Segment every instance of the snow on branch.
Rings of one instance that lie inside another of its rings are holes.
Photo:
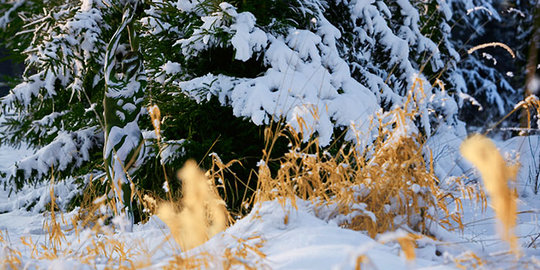
[[[6,171],[7,175],[7,179],[22,179],[26,180],[31,179],[39,179],[49,175],[52,171],[65,171],[72,172],[79,167],[86,161],[89,161],[91,157],[90,154],[93,148],[99,147],[103,142],[102,134],[96,126],[89,128],[73,132],[60,132],[53,142],[40,149],[34,154],[23,159],[17,162]]]

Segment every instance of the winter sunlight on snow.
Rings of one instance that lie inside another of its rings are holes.
[[[532,0],[119,0],[0,0],[0,269],[478,269],[540,269],[540,3]]]

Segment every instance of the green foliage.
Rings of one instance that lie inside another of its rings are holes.
[[[105,141],[103,155],[106,171],[107,179],[114,188],[115,195],[117,199],[117,212],[126,210],[129,217],[133,219],[133,210],[131,194],[135,192],[130,185],[129,174],[135,173],[139,168],[140,160],[145,154],[143,136],[138,124],[143,108],[144,93],[146,86],[145,72],[138,42],[138,35],[134,30],[134,21],[137,11],[137,3],[132,5],[126,4],[123,8],[123,17],[120,25],[111,39],[107,46],[104,65],[105,93],[103,101],[104,111],[103,125]],[[121,52],[119,45],[127,44],[127,52]]]
[[[0,33],[1,37],[11,36],[12,38],[1,38],[0,45],[10,49],[14,59],[26,58],[22,82],[12,90],[12,94],[2,99],[2,143],[17,146],[24,143],[39,150],[36,154],[25,162],[15,164],[19,168],[7,178],[15,183],[11,188],[20,188],[26,183],[50,179],[52,170],[60,179],[71,176],[77,177],[86,175],[99,167],[102,153],[103,135],[100,130],[103,107],[104,83],[102,77],[104,45],[112,30],[105,24],[99,25],[101,21],[116,23],[114,11],[110,13],[100,13],[99,9],[81,10],[80,1],[19,1],[22,5],[13,10],[11,20]],[[62,153],[62,149],[66,149],[67,153]]]
[[[233,0],[230,3],[237,7],[239,12],[243,12],[246,11],[252,13],[257,18],[257,22],[263,29],[272,30],[284,33],[289,27],[300,28],[308,28],[312,24],[310,20],[316,16],[313,11],[316,10],[315,4],[310,1],[292,0]]]
[[[241,211],[241,204],[244,196],[249,196],[257,185],[256,181],[247,181],[251,176],[262,156],[262,151],[265,147],[264,127],[255,125],[249,121],[238,118],[233,115],[231,108],[221,106],[219,102],[214,98],[199,104],[192,100],[180,95],[172,95],[166,93],[153,97],[155,104],[159,106],[162,113],[162,134],[165,145],[183,140],[179,145],[181,154],[174,155],[166,162],[167,179],[173,179],[171,187],[173,191],[179,188],[176,178],[175,170],[180,168],[188,159],[196,159],[202,168],[210,168],[212,164],[211,153],[216,153],[225,163],[234,160],[240,161],[231,166],[231,171],[236,172],[233,176],[230,172],[226,173],[224,196],[227,200],[228,207],[235,212]],[[144,190],[150,190],[159,194],[165,198],[162,188],[165,177],[162,171],[158,153],[159,149],[154,149],[156,157],[151,161],[146,163],[146,169],[141,169],[136,178],[142,181],[137,184]],[[285,143],[280,141],[272,155],[278,155],[286,150]]]
[[[253,78],[262,74],[266,69],[261,56],[244,61],[234,60],[234,49],[224,45],[230,37],[229,33],[219,32],[214,35],[219,40],[216,45],[209,48],[188,59],[176,49],[175,44],[178,39],[188,37],[193,33],[193,27],[201,25],[200,17],[188,12],[181,12],[169,3],[160,3],[155,6],[163,17],[160,19],[171,24],[167,29],[154,35],[146,35],[141,38],[141,45],[148,49],[143,51],[150,76],[156,78],[163,76],[167,78],[164,82],[151,81],[148,86],[148,103],[158,105],[162,115],[161,131],[164,145],[178,143],[182,153],[178,153],[165,164],[168,179],[176,179],[175,170],[181,167],[190,158],[199,161],[202,168],[210,168],[212,160],[209,153],[215,153],[225,162],[236,160],[241,162],[232,166],[231,171],[236,171],[236,175],[227,174],[225,194],[229,208],[236,212],[241,211],[242,196],[249,196],[256,187],[256,182],[242,182],[249,178],[261,156],[264,148],[264,127],[257,126],[247,120],[234,117],[231,107],[224,107],[214,98],[198,103],[182,94],[181,89],[172,83],[174,79],[185,78],[192,78],[209,74],[221,74],[238,77]],[[153,156],[138,173],[137,178],[139,187],[144,190],[150,190],[165,197],[162,187],[165,177],[160,160],[156,142],[152,142],[154,147]],[[269,19],[277,8],[287,9],[290,5],[282,1],[277,1],[283,6],[277,7],[268,1],[242,1],[239,10],[256,10],[267,18],[271,28],[284,23]],[[178,63],[182,70],[176,74],[165,74],[161,67],[168,63]],[[214,10],[218,10],[218,2],[207,1],[197,8],[210,13]],[[281,151],[286,151],[283,146],[281,150],[276,150],[276,155]],[[179,185],[174,185],[170,188],[179,189]],[[262,6],[270,9],[261,10]]]
[[[231,0],[229,8],[221,0],[189,1],[182,8],[179,1],[142,1],[133,12],[133,19],[116,45],[108,47],[122,21],[122,4],[132,5],[131,1],[114,0],[112,7],[101,1],[93,1],[91,10],[82,10],[81,1],[71,0],[27,1],[12,12],[10,21],[0,33],[0,45],[11,50],[16,60],[26,59],[26,67],[21,84],[13,89],[13,94],[2,100],[4,121],[0,124],[2,143],[19,144],[24,141],[35,148],[53,152],[47,160],[36,154],[36,163],[22,165],[9,180],[15,181],[17,189],[27,182],[48,180],[52,166],[62,178],[72,175],[86,180],[89,174],[103,175],[112,166],[111,153],[102,153],[112,128],[121,127],[134,120],[138,126],[136,142],[144,144],[141,156],[134,148],[122,162],[126,164],[137,155],[136,169],[129,171],[138,190],[165,197],[163,186],[165,179],[176,179],[175,171],[188,159],[193,158],[204,168],[212,166],[209,154],[215,153],[226,163],[232,160],[241,161],[231,168],[237,175],[229,173],[224,182],[228,206],[235,212],[241,212],[242,197],[251,193],[257,183],[246,183],[265,150],[264,128],[234,114],[229,97],[216,96],[210,83],[200,85],[201,97],[189,96],[179,84],[208,74],[226,76],[238,81],[263,77],[273,67],[267,57],[271,41],[262,44],[262,48],[249,48],[251,57],[245,61],[238,60],[232,41],[236,13],[249,12],[256,18],[256,27],[266,38],[278,40],[286,53],[297,54],[300,49],[291,44],[292,33],[300,32],[323,42],[311,42],[315,56],[332,56],[349,66],[346,72],[330,61],[318,63],[316,67],[332,75],[336,73],[348,75],[376,96],[377,106],[384,112],[403,104],[410,92],[414,74],[421,72],[433,86],[425,96],[454,104],[451,95],[460,92],[454,84],[459,65],[469,67],[458,61],[459,55],[450,34],[450,24],[454,19],[440,6],[447,7],[445,1],[411,1],[265,0]],[[457,126],[457,108],[444,109],[426,100],[415,122],[417,127],[424,126],[426,132],[440,123]],[[143,107],[158,105],[161,112],[160,142],[152,136],[154,128]],[[134,95],[107,97],[107,91],[124,89],[131,78],[140,83]],[[65,164],[61,163],[57,148],[71,144],[75,145],[69,150],[81,155]],[[347,131],[342,124],[332,132],[334,141],[343,141]],[[272,153],[279,156],[286,151],[285,142],[279,141]],[[0,12],[10,9],[13,5],[0,0]],[[322,26],[338,28],[340,36],[328,37],[322,34],[334,35],[333,29],[321,29]],[[336,83],[336,92],[343,95],[345,91],[342,81]],[[178,195],[179,182],[170,181],[173,194]],[[300,56],[298,61],[314,64],[310,56]],[[122,106],[132,102],[135,108],[132,112]],[[82,133],[90,137],[89,144],[82,143]],[[108,150],[121,148],[126,139]],[[440,79],[447,85],[447,92],[438,83]],[[268,164],[272,170],[280,167],[277,163]],[[83,132],[90,128],[96,131],[89,135]],[[209,18],[216,20],[210,25],[204,25]],[[338,116],[332,115],[328,121],[335,121]],[[60,141],[61,146],[49,147]],[[339,55],[335,55],[334,42]],[[479,70],[477,76],[485,76]]]
[[[31,41],[27,34],[21,34],[20,32],[26,22],[22,18],[39,13],[41,9],[45,8],[45,3],[41,1],[34,3],[23,1],[22,6],[15,6],[11,3],[0,2],[0,11],[4,11],[2,13],[4,21],[0,23],[0,47],[7,49],[10,58],[16,60],[16,62],[20,62],[24,60],[24,56],[22,51],[30,45]],[[10,11],[8,16],[8,11]]]

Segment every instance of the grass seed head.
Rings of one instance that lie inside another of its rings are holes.
[[[228,214],[224,203],[215,190],[213,185],[199,168],[194,161],[188,161],[180,171],[178,175],[182,182],[183,197],[180,204],[181,210],[177,211],[175,205],[171,202],[161,204],[158,208],[157,212],[157,216],[165,222],[170,229],[174,238],[183,250],[188,250],[197,246],[203,243],[216,234],[222,231],[226,228],[228,219]]]
[[[509,186],[509,180],[515,180],[519,166],[517,165],[509,166],[492,141],[486,137],[481,135],[474,135],[462,143],[461,148],[461,154],[468,160],[478,169],[482,176],[484,185],[492,201],[493,208],[499,221],[502,225],[500,232],[502,239],[508,242],[513,250],[517,252],[517,238],[513,231],[516,225],[516,199],[517,195],[513,187]]]

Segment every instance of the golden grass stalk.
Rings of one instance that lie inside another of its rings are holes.
[[[0,269],[20,269],[22,266],[22,255],[21,251],[12,248],[9,242],[7,241],[3,231],[0,231],[0,265]],[[6,234],[7,236],[7,231]]]
[[[159,108],[157,105],[153,105],[148,108],[148,110],[154,129],[155,133],[159,142],[159,140],[161,136],[161,113]]]
[[[216,192],[212,183],[208,180],[203,172],[198,167],[194,161],[189,160],[180,171],[178,175],[182,182],[182,186],[183,196],[181,202],[181,211],[177,211],[175,205],[171,202],[161,204],[158,208],[157,216],[166,223],[170,230],[173,237],[183,250],[188,250],[200,245],[216,234],[222,231],[226,228],[228,219],[225,204]]]
[[[161,142],[162,137],[161,136],[161,113],[159,107],[156,105],[152,105],[148,107],[148,110],[154,130],[156,137],[157,144],[160,152],[164,150],[163,149]],[[170,184],[165,166],[165,164],[161,164],[162,169],[164,176],[165,184],[164,182],[166,188],[164,188],[166,193],[167,193],[169,200],[172,201],[172,195],[170,192]]]
[[[35,260],[51,260],[59,258],[68,258],[98,269],[96,262],[102,262],[100,266],[106,269],[146,269],[152,265],[152,256],[158,249],[145,248],[145,241],[118,238],[111,227],[104,225],[109,214],[106,209],[114,209],[114,201],[108,200],[107,195],[103,195],[102,186],[96,185],[91,181],[84,193],[80,211],[72,220],[74,241],[67,241],[60,224],[66,224],[63,215],[59,219],[54,192],[54,177],[50,187],[51,204],[49,204],[50,218],[45,221],[43,229],[47,231],[46,244],[41,244],[30,237],[21,237],[21,244],[30,250],[31,258]],[[229,218],[223,201],[216,192],[215,188],[198,168],[194,162],[190,160],[178,175],[183,181],[183,190],[182,211],[176,211],[176,205],[171,202],[159,206],[159,211],[166,214],[159,216],[166,220],[176,241],[185,249],[196,246],[224,229]],[[246,269],[263,269],[265,255],[260,250],[263,240],[253,243],[253,238],[237,239],[238,245],[224,249],[223,253],[213,254],[202,252],[195,254],[177,254],[165,269],[199,269],[203,267],[210,268],[210,263],[217,262],[222,263],[224,269],[239,267]],[[24,264],[21,250],[13,249],[0,230],[0,269],[18,269]],[[159,204],[150,196],[141,194],[132,188],[132,192],[138,196],[140,201],[150,212],[154,212]],[[155,107],[153,111],[155,118],[159,120],[159,108]],[[159,134],[159,124],[155,128]],[[87,232],[81,233],[81,227]],[[158,247],[166,243],[166,239]]]
[[[49,206],[50,210],[50,220],[47,219],[44,221],[43,228],[47,231],[48,235],[49,252],[45,253],[47,258],[52,259],[57,257],[60,251],[62,244],[66,239],[64,232],[62,231],[60,222],[57,218],[56,213],[57,204],[56,203],[56,197],[54,191],[55,180],[53,171],[54,172],[53,168],[51,168],[52,174],[49,192],[50,198],[50,202]],[[65,223],[65,221],[62,214],[61,222]]]
[[[415,260],[416,256],[415,250],[416,246],[415,238],[414,238],[410,236],[405,236],[407,237],[402,237],[397,240],[404,254],[407,261],[411,261]]]
[[[481,135],[474,135],[463,142],[461,146],[461,154],[468,160],[478,169],[482,176],[484,185],[492,200],[492,207],[503,228],[499,230],[501,238],[509,243],[513,251],[518,252],[517,239],[513,231],[516,225],[516,220],[517,216],[516,211],[516,194],[515,189],[509,186],[508,180],[515,180],[519,165],[509,166],[492,141],[486,137]]]
[[[222,252],[212,254],[205,251],[194,254],[186,255],[186,253],[182,253],[175,255],[168,265],[164,266],[163,269],[169,269],[173,270],[180,269],[211,269],[215,268],[222,269],[246,269],[250,270],[265,269],[270,269],[264,260],[266,256],[260,249],[263,247],[264,241],[257,236],[245,239],[239,238],[234,238],[237,242],[235,247],[230,247],[224,248]],[[217,267],[221,264],[221,268]]]
[[[289,126],[265,131],[267,142],[256,176],[258,185],[253,201],[258,203],[277,199],[284,207],[289,200],[296,207],[296,199],[310,200],[317,205],[332,205],[332,209],[337,209],[333,216],[347,216],[347,220],[340,225],[357,230],[366,230],[373,238],[376,234],[406,226],[420,232],[427,232],[429,222],[436,222],[449,228],[456,224],[462,229],[461,212],[457,211],[452,213],[448,209],[446,203],[452,200],[462,211],[460,199],[440,189],[432,165],[424,161],[422,137],[413,131],[409,132],[409,126],[419,114],[414,103],[423,102],[427,98],[423,90],[424,82],[418,77],[403,106],[380,116],[378,121],[374,121],[370,124],[378,135],[373,143],[365,149],[354,143],[346,143],[332,146],[330,151],[323,151],[319,146],[317,139],[306,140],[302,133],[305,129],[300,123],[300,132]],[[275,142],[281,136],[289,140],[289,152],[277,160],[270,158],[270,153]]]
[[[302,136],[292,131],[288,132],[292,149],[279,160],[280,166],[276,172],[272,172],[267,162],[260,162],[258,174],[258,188],[254,202],[277,200],[284,205],[289,201],[296,206],[296,198],[310,200],[318,204],[331,204],[339,206],[336,215],[355,215],[350,221],[340,225],[357,230],[367,230],[371,236],[406,225],[418,231],[427,231],[427,222],[440,221],[435,215],[436,208],[443,210],[449,225],[453,220],[462,226],[459,212],[451,214],[445,205],[447,194],[438,188],[436,177],[425,162],[419,137],[398,136],[388,129],[381,128],[380,135],[373,146],[361,152],[355,144],[346,144],[339,148],[334,155],[320,149],[316,139],[302,144]],[[384,124],[388,126],[401,125],[408,116],[403,110],[397,110],[395,120]],[[287,132],[279,132],[275,134],[283,134]],[[460,198],[454,198],[458,203]],[[360,210],[361,205],[366,206]]]
[[[369,257],[368,257],[365,255],[361,255],[356,258],[355,266],[355,270],[362,270],[362,265],[368,262],[369,262]]]
[[[468,251],[453,259],[454,261],[455,266],[462,270],[473,269],[485,269],[486,263],[485,261],[472,251]]]
[[[514,58],[516,57],[515,54],[511,48],[507,45],[503,43],[499,42],[489,42],[491,43],[486,43],[478,45],[473,47],[468,50],[468,54],[472,54],[474,51],[485,48],[490,47],[500,47],[504,49]]]
[[[531,128],[532,119],[530,109],[536,110],[536,116],[538,120],[538,124],[540,127],[540,100],[537,96],[533,95],[529,95],[523,100],[518,103],[513,107],[515,108],[493,125],[486,133],[492,130],[499,125],[509,117],[513,114],[519,110],[523,110],[523,111],[526,116],[526,127],[529,131]]]

